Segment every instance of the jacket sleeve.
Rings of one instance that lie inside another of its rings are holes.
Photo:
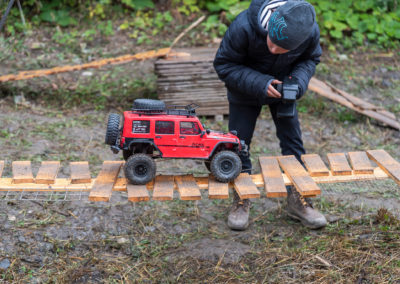
[[[298,99],[302,97],[307,89],[309,82],[311,78],[315,73],[316,65],[320,63],[320,57],[322,54],[322,50],[319,43],[320,37],[318,26],[317,25],[313,32],[313,35],[308,47],[303,53],[296,61],[292,70],[291,75],[297,79],[299,83],[299,92]]]
[[[249,44],[249,35],[244,24],[241,24],[239,19],[237,18],[229,27],[225,35],[217,52],[214,62],[214,67],[219,77],[225,84],[229,91],[245,96],[257,97],[260,101],[267,95],[267,87],[274,78],[269,75],[261,73],[251,68],[246,66],[247,49]]]

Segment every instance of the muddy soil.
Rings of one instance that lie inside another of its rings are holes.
[[[173,201],[169,202],[150,202],[135,204],[128,202],[125,193],[114,193],[110,202],[91,203],[84,200],[67,202],[0,201],[0,281],[7,282],[107,282],[132,280],[142,282],[271,282],[282,281],[289,283],[309,281],[356,281],[366,279],[370,282],[398,281],[400,258],[398,254],[398,227],[389,227],[397,222],[385,223],[400,216],[399,189],[394,183],[376,184],[372,183],[323,187],[322,195],[314,199],[314,206],[326,214],[330,223],[326,229],[311,232],[288,217],[285,211],[285,200],[261,198],[253,202],[249,230],[242,232],[235,232],[228,229],[225,223],[231,200],[213,201],[206,198],[196,202]],[[0,158],[7,163],[3,176],[11,176],[11,161],[31,159],[35,175],[42,160],[59,160],[63,163],[59,177],[69,177],[68,161],[89,160],[93,176],[97,175],[103,160],[121,160],[121,155],[114,155],[104,144],[105,121],[109,112],[119,112],[124,108],[101,110],[88,109],[87,106],[66,111],[48,107],[39,101],[28,100],[21,103],[10,96],[0,99]],[[400,161],[400,132],[382,126],[371,120],[339,107],[311,93],[301,104],[300,116],[306,152],[319,154],[325,159],[325,153],[383,148]],[[345,70],[340,71],[344,59],[326,55],[317,76],[333,83],[342,83],[344,89],[388,107],[400,117],[399,98],[398,55],[394,54],[391,62],[378,57],[354,53],[347,60],[352,63]],[[279,143],[275,135],[275,127],[266,108],[258,120],[251,149],[255,173],[259,172],[257,157],[261,155],[280,155]],[[206,169],[201,161],[183,160],[157,161],[160,173],[178,174],[182,173],[207,174]],[[391,212],[382,226],[387,226],[385,232],[374,219],[379,208],[386,208]],[[357,247],[356,252],[343,261],[333,249],[347,253],[342,242]],[[227,118],[222,122],[204,121],[211,129],[221,130],[227,129]],[[151,62],[144,65],[135,65],[139,72],[151,72]],[[367,259],[361,252],[371,246],[374,256]],[[371,76],[380,80],[364,81],[365,76]],[[367,56],[370,60],[364,64],[360,59]],[[380,263],[382,268],[378,273],[374,269]],[[391,259],[385,259],[386,253],[393,255]],[[314,255],[327,260],[323,262]]]

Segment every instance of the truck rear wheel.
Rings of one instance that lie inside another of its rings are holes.
[[[234,180],[240,173],[242,169],[242,164],[240,159],[238,155],[234,152],[225,150],[215,154],[211,162],[211,172],[218,181],[223,182],[229,182]]]
[[[149,156],[145,154],[134,154],[128,158],[125,164],[124,168],[125,176],[129,181],[131,183],[137,185],[143,185],[151,181],[155,177],[156,171],[156,165],[153,159]]]
[[[108,118],[107,128],[106,133],[105,139],[105,143],[112,146],[115,145],[119,136],[119,134],[120,128],[119,130],[120,122],[120,115],[112,113],[111,113]]]

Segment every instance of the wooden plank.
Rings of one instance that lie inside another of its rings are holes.
[[[60,162],[58,161],[43,161],[34,181],[38,184],[54,184],[57,175],[60,167]]]
[[[330,167],[333,175],[350,175],[352,174],[352,170],[348,162],[344,153],[328,153],[327,156]]]
[[[35,181],[34,180],[31,168],[31,162],[29,161],[13,161],[12,164],[13,182],[14,184],[27,183],[32,183]]]
[[[361,151],[357,152],[348,152],[350,162],[352,166],[355,175],[356,174],[373,174],[374,170],[368,157],[366,153]]]
[[[4,167],[4,161],[0,161],[0,178],[1,178]]]
[[[276,157],[259,157],[259,161],[264,182],[266,194],[267,197],[283,197],[287,195],[287,191],[278,162]]]
[[[367,155],[387,174],[397,183],[400,185],[400,163],[398,162],[393,158],[384,150],[367,150]]]
[[[319,155],[315,154],[306,154],[301,156],[301,158],[305,165],[311,177],[318,176],[329,176],[329,170],[324,163]]]
[[[257,188],[255,184],[253,183],[252,179],[248,173],[242,173],[233,181],[234,187],[234,188],[238,194],[241,199],[258,198],[260,197],[260,193]]]
[[[89,169],[89,163],[86,161],[82,161],[78,162],[72,162],[70,163],[71,181],[72,184],[85,183],[90,183],[91,181],[91,175]]]
[[[30,183],[14,184],[12,178],[0,178],[0,191],[28,191],[33,192],[40,191],[38,192],[45,191],[43,192],[50,191],[55,191],[59,192],[64,191],[88,191],[93,187],[94,179],[92,183],[75,184],[71,184],[69,178],[60,178],[56,179],[54,184],[42,184]]]
[[[317,195],[321,193],[321,191],[319,187],[300,163],[293,155],[289,156],[285,156],[277,157],[280,165],[288,177],[299,192],[303,195],[307,194],[308,195]]]
[[[132,202],[136,202],[147,201],[149,200],[149,194],[146,185],[136,185],[128,184],[127,186],[127,190],[128,200]]]
[[[215,178],[211,175],[209,176],[208,191],[208,195],[209,199],[228,199],[229,197],[229,184],[227,183],[222,183],[215,180]]]
[[[159,175],[161,176],[156,176],[154,185],[153,194],[153,200],[171,200],[173,199],[174,185],[174,177],[172,176],[165,176]]]
[[[201,199],[201,195],[200,190],[193,176],[194,175],[185,175],[181,176],[177,176],[175,177],[175,181],[176,181],[181,200],[199,200]]]
[[[372,109],[367,102],[363,101],[362,106],[360,103],[360,99],[355,100],[348,95],[343,96],[345,92],[336,90],[327,84],[315,78],[312,78],[308,87],[310,90],[315,92],[327,98],[345,106],[357,112],[375,119],[396,129],[400,130],[400,123],[395,119],[393,119],[393,114],[388,115],[387,111],[377,109],[377,107],[373,107],[377,110]]]
[[[121,167],[123,163],[122,161],[104,161],[102,167],[102,168],[95,181],[92,190],[90,191],[89,198],[90,201],[109,201],[112,193],[112,190],[117,178]]]

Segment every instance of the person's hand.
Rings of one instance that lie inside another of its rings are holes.
[[[267,91],[267,95],[270,97],[277,98],[281,98],[281,94],[271,85],[276,84],[282,84],[282,82],[278,80],[276,80],[276,79],[272,81],[268,87]]]

